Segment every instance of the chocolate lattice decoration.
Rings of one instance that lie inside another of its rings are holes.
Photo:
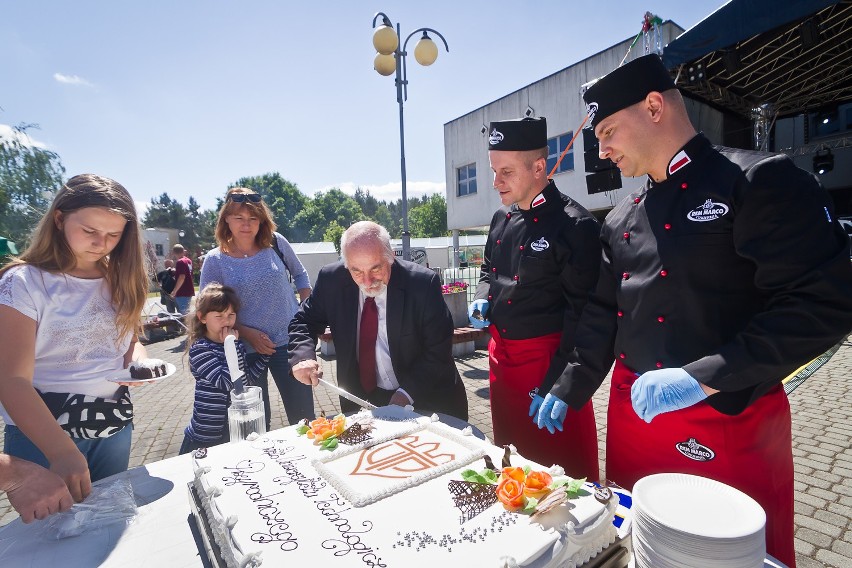
[[[460,517],[460,523],[470,520],[488,508],[497,501],[496,486],[492,484],[453,480],[448,483],[448,489],[452,493],[455,506],[463,513]]]
[[[364,427],[359,423],[355,423],[338,435],[338,440],[342,443],[349,445],[353,445],[361,443],[371,439],[372,437],[370,433],[372,431],[372,427]]]

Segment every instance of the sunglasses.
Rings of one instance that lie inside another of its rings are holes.
[[[248,201],[253,203],[257,203],[262,200],[262,196],[256,193],[250,194],[232,193],[227,196],[227,199],[235,203],[242,203]]]

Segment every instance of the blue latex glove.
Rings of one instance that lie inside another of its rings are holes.
[[[532,399],[531,404],[529,410],[529,416],[534,418],[533,419],[534,424],[537,420],[537,413],[539,409],[544,401],[544,398],[543,398],[537,394],[529,393]]]
[[[683,368],[667,368],[645,372],[635,381],[631,388],[631,399],[634,410],[639,417],[649,424],[657,415],[689,407],[707,398],[707,394],[702,389],[700,383],[693,378]]]
[[[563,431],[563,425],[568,409],[568,405],[563,401],[552,394],[548,393],[545,398],[538,411],[536,419],[536,423],[539,429],[546,428],[551,434],[555,434],[555,430]]]
[[[477,329],[482,329],[490,325],[490,321],[486,319],[479,319],[472,316],[475,310],[479,310],[480,317],[484,318],[489,306],[489,301],[482,299],[475,300],[469,305],[468,312],[469,319],[471,326]]]

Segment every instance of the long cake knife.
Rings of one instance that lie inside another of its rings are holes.
[[[377,406],[352,394],[345,390],[319,377],[318,381],[327,388],[335,392],[340,396],[364,408],[371,410],[378,408]]]

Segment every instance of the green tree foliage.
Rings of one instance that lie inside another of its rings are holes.
[[[365,218],[363,212],[355,199],[347,195],[337,188],[333,188],[327,192],[318,192],[296,216],[294,227],[294,240],[305,242],[318,241],[322,240],[326,230],[334,221],[341,227],[348,227],[353,223]]]
[[[445,197],[440,194],[434,194],[431,196],[425,197],[419,206],[415,207],[409,211],[409,229],[412,237],[420,237],[443,236],[447,236],[447,207]]]
[[[171,198],[166,192],[156,198],[152,198],[148,208],[141,221],[144,228],[170,228],[183,231],[184,235],[180,239],[180,243],[191,252],[192,257],[215,246],[214,232],[216,219],[216,212],[210,211],[202,211],[194,197],[190,196],[186,206]]]
[[[346,228],[339,226],[336,221],[333,221],[328,227],[325,232],[322,240],[325,242],[333,242],[336,250],[340,255],[340,244],[342,235]]]
[[[14,135],[10,138],[0,140],[0,233],[16,243],[20,250],[25,248],[32,230],[48,208],[54,194],[62,185],[65,171],[57,154],[27,143],[29,138],[25,131],[38,126],[25,124],[14,127]]]

